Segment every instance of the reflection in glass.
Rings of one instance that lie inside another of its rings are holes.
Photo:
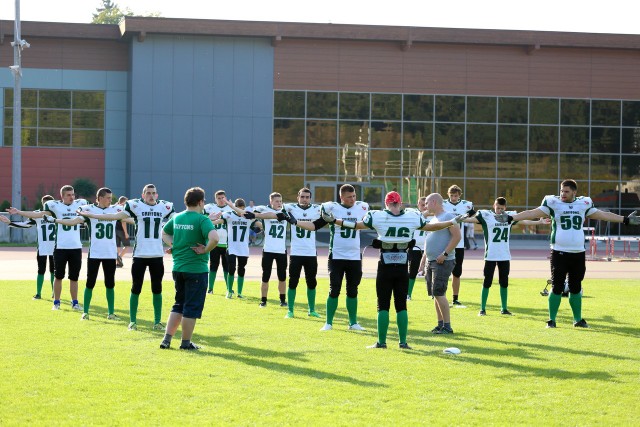
[[[39,92],[39,108],[47,108],[70,109],[71,107],[71,91],[62,91],[44,90]]]
[[[279,118],[304,118],[305,114],[305,93],[301,91],[275,91],[274,96],[274,117]]]
[[[619,182],[615,181],[616,182],[590,181],[588,188],[588,193],[586,192],[587,188],[587,182],[578,182],[578,195],[589,195],[594,201],[596,208],[610,207],[617,206],[617,199],[616,194]]]
[[[371,170],[372,176],[377,177],[394,176],[399,177],[403,176],[401,161],[401,150],[398,149],[394,150],[371,150]]]
[[[71,115],[69,110],[64,111],[58,110],[42,110],[42,108],[39,112],[39,124],[41,127],[60,128],[69,128],[71,124]]]
[[[306,144],[308,146],[337,147],[337,122],[333,120],[308,120],[307,123],[306,133],[307,137]]]
[[[450,151],[436,150],[435,153],[434,169],[437,177],[445,176],[462,178],[464,175],[464,159],[463,152],[457,151]]]
[[[372,94],[372,107],[371,116],[372,120],[401,120],[402,112],[402,95],[386,94]]]
[[[363,181],[366,177],[370,176],[369,167],[370,140],[371,138],[369,124],[368,122],[356,121],[352,122],[340,121],[338,161],[339,161],[338,172],[340,179],[347,179],[343,177],[354,177],[359,181]]]
[[[361,93],[340,93],[339,98],[340,109],[339,114],[339,119],[363,119],[368,120],[370,117],[370,95]]]
[[[338,103],[338,94],[335,92],[307,92],[307,118],[319,118],[336,119],[337,117]]]
[[[435,120],[442,122],[465,122],[465,98],[462,96],[448,96],[436,95],[436,113]]]
[[[308,147],[306,153],[306,163],[307,161],[306,173],[313,174],[320,174],[324,173],[332,175],[336,175],[336,162],[338,151],[336,148],[322,148]]]
[[[70,147],[70,130],[52,129],[43,129],[41,128],[38,133],[38,146],[57,147]]]
[[[467,150],[496,150],[496,125],[468,124],[466,129],[467,137],[467,141],[466,146]]]
[[[464,134],[465,126],[460,124],[456,124],[436,123],[435,134],[435,150],[446,149],[464,150],[465,140],[465,132]]]
[[[569,177],[576,180],[585,180],[589,179],[589,154],[583,154],[576,155],[572,154],[561,154],[559,159],[560,163],[560,177]]]
[[[404,122],[404,139],[403,146],[406,148],[424,148],[431,149],[433,146],[433,123],[408,123]]]
[[[274,135],[273,140],[274,146],[303,146],[305,139],[304,129],[306,128],[303,120],[274,119]]]
[[[558,152],[558,127],[552,126],[530,126],[529,129],[530,134],[529,137],[529,151],[548,152]]]
[[[27,129],[23,128],[21,131],[22,139],[21,137],[22,146],[30,146],[34,147],[37,146],[37,129]],[[3,146],[13,146],[13,128],[9,127],[4,127],[4,133]]]
[[[538,178],[543,179],[558,179],[558,158],[557,154],[549,154],[529,153],[529,160],[527,165],[528,169],[528,175],[530,179],[534,179]]]
[[[304,173],[304,148],[286,148],[274,147],[273,154],[273,173],[279,174]]]
[[[555,195],[559,194],[559,189],[560,183],[557,179],[553,181],[529,181],[528,188],[528,205],[535,208],[541,205],[543,200],[546,195]],[[580,188],[580,183],[578,183],[578,188]]]
[[[476,177],[489,178],[496,178],[496,152],[479,152],[467,151],[466,156],[466,166],[467,164],[466,176],[472,178]]]
[[[620,101],[602,100],[592,100],[591,105],[591,126],[620,126],[620,121],[621,105]]]
[[[558,124],[559,118],[559,99],[537,98],[530,98],[530,124]]]
[[[509,210],[523,210],[527,208],[527,184],[525,180],[497,180],[497,188],[496,197],[505,197],[507,200],[507,206]],[[490,204],[493,205],[493,199]]]
[[[620,151],[620,128],[605,128],[591,127],[591,153],[605,153],[618,154]]]
[[[563,152],[589,152],[589,129],[586,127],[563,127],[560,128],[560,150]]]
[[[499,123],[528,123],[528,102],[526,98],[518,98],[500,97],[498,101],[498,119]]]
[[[464,188],[463,199],[472,201],[476,209],[481,206],[487,208],[491,207],[496,197],[496,181],[492,179],[474,179],[470,180],[467,180]]]
[[[527,153],[508,153],[498,152],[497,156],[498,160],[497,171],[497,177],[501,179],[510,178],[526,178],[527,170],[526,171],[527,159]]]
[[[591,165],[590,169],[591,173],[591,179],[600,180],[619,180],[620,166],[620,155],[598,155],[591,157]]]
[[[561,99],[561,124],[566,125],[589,125],[589,119],[590,109],[588,100],[576,99]]]
[[[371,144],[372,148],[401,148],[401,123],[397,122],[379,122],[371,121]]]
[[[501,151],[527,151],[527,126],[517,125],[498,125],[498,149]]]
[[[622,101],[622,126],[640,126],[640,101]]]
[[[284,201],[291,201],[296,200],[297,194],[300,188],[305,187],[303,176],[277,176],[277,175],[273,177],[273,188],[281,194],[282,194]],[[245,201],[248,203],[248,200]]]
[[[105,103],[105,99],[104,92],[94,91],[73,91],[72,94],[73,109],[96,110],[104,110]]]
[[[100,130],[74,130],[72,133],[72,141],[71,145],[75,148],[99,148],[104,147],[104,132]]]
[[[104,111],[85,111],[73,110],[73,129],[104,129]]]
[[[404,121],[433,121],[434,97],[433,95],[404,95]]]
[[[622,131],[621,152],[625,154],[640,154],[640,127],[638,128],[623,128]]]
[[[467,122],[476,123],[496,123],[496,108],[497,102],[495,97],[479,97],[469,96],[467,99]]]

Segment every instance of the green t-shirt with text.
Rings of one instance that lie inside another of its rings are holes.
[[[205,273],[209,271],[209,253],[198,255],[190,248],[199,244],[206,245],[208,241],[207,237],[210,231],[215,229],[209,218],[194,211],[184,211],[174,216],[165,224],[163,229],[166,234],[173,236],[173,245],[172,249],[173,263],[173,271],[191,273]]]

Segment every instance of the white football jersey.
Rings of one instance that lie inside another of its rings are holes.
[[[250,226],[254,220],[250,220],[238,215],[238,214],[233,211],[229,212],[224,212],[221,218],[225,221],[227,233],[227,252],[232,255],[247,257],[249,256],[249,232]]]
[[[461,199],[455,204],[451,202],[448,199],[443,201],[443,207],[446,212],[452,213],[457,216],[465,214],[473,209],[473,204],[469,201]],[[464,248],[464,238],[461,239],[455,249]],[[461,230],[462,236],[464,236],[464,223],[457,224]]]
[[[89,258],[96,259],[117,259],[117,250],[115,234],[116,229],[119,225],[117,220],[101,220],[83,217],[84,221],[87,225],[89,229],[90,241]],[[94,214],[116,214],[123,211],[124,207],[120,205],[114,205],[104,208],[102,208],[95,204],[91,204],[81,207],[82,211]]]
[[[420,230],[415,230],[413,236],[414,241],[415,239],[415,244],[412,250],[423,250],[425,244],[426,238],[428,231]],[[424,215],[418,209],[414,208],[408,208],[404,211],[414,211],[419,214]],[[431,217],[423,217],[426,223],[430,222]]]
[[[291,226],[291,256],[317,256],[316,243],[316,232],[300,228],[296,226]],[[296,203],[288,203],[284,205],[285,211],[297,219],[298,222],[312,222],[320,218],[320,205],[315,204],[311,204],[304,208]]]
[[[330,254],[332,259],[355,260],[361,260],[360,241],[360,231],[355,229],[343,228],[335,224],[330,224]],[[369,210],[368,202],[356,201],[354,205],[348,208],[337,202],[326,202],[321,205],[321,210],[334,215],[336,219],[340,219],[350,221],[357,222],[362,220]]]
[[[56,242],[55,247],[58,249],[78,249],[82,248],[82,244],[80,236],[80,225],[70,226],[57,224],[56,233]],[[69,205],[64,204],[62,201],[47,201],[43,210],[51,212],[54,218],[61,219],[74,219],[77,215],[76,211],[81,207],[87,205],[87,201],[83,199],[77,199]]]
[[[363,223],[368,227],[377,231],[379,240],[390,243],[405,243],[411,241],[416,230],[425,226],[427,223],[421,213],[414,210],[407,210],[401,211],[399,215],[395,215],[386,209],[384,210],[377,210],[369,211],[363,219]]]
[[[494,217],[495,213],[491,210],[479,210],[475,218],[479,221],[482,226],[485,244],[484,260],[489,261],[507,261],[511,260],[510,247],[510,239],[511,227],[518,223],[515,221],[510,224],[503,222],[497,222]],[[514,211],[505,211],[508,215],[512,216],[517,213]]]
[[[570,252],[585,252],[585,238],[583,229],[583,225],[586,217],[587,217],[599,211],[595,207],[591,198],[581,196],[576,198],[573,202],[569,203],[562,202],[559,196],[551,195],[545,196],[539,209],[546,213],[552,219],[551,242],[551,248],[557,251]]]
[[[170,216],[174,213],[173,203],[160,200],[154,205],[148,205],[141,199],[127,200],[124,211],[135,220],[135,244],[132,257],[147,258],[164,257],[164,251],[162,237],[162,222],[168,220]]]
[[[37,234],[38,244],[37,251],[39,256],[52,256],[55,247],[56,229],[56,224],[50,223],[45,223],[42,218],[33,218],[28,221],[28,225],[37,227]],[[41,212],[40,209],[34,212]]]
[[[217,232],[219,237],[219,242],[217,246],[225,248],[227,245],[227,226],[224,222],[220,224],[214,224],[214,227]],[[234,210],[227,205],[221,207],[214,203],[211,203],[204,206],[204,212],[207,216],[213,213],[224,212],[231,212]]]
[[[263,252],[278,253],[282,254],[286,253],[286,231],[287,221],[279,221],[276,219],[261,219],[263,226],[264,236]],[[274,213],[283,212],[283,210],[276,210],[268,206],[257,206],[254,211],[257,213]]]

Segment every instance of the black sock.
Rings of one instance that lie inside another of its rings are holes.
[[[181,346],[180,347],[184,348],[189,347],[190,343],[191,345],[191,340],[184,340],[184,338],[181,342]]]
[[[455,295],[453,295],[453,300],[454,302],[458,300],[458,295],[453,294]]]
[[[447,329],[451,329],[451,323],[445,323],[444,322],[443,327]]]
[[[163,341],[170,343],[172,339],[172,335],[166,334],[165,335]]]
[[[286,294],[280,294],[280,300],[283,304],[286,300]]]
[[[267,301],[267,297],[263,297],[261,298],[261,302],[262,302],[266,303]]]

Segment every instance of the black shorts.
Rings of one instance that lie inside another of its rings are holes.
[[[130,246],[130,239],[125,237],[124,231],[123,230],[120,224],[119,223],[116,227],[116,245],[118,248],[122,247],[126,247]]]
[[[328,260],[328,265],[330,284],[329,296],[333,298],[337,298],[340,295],[343,277],[346,279],[347,297],[352,298],[356,298],[358,294],[358,289],[362,276],[362,260],[341,260],[343,259],[334,260],[330,254]]]
[[[270,279],[273,262],[275,259],[277,270],[277,274],[278,280],[282,282],[286,280],[287,261],[287,257],[286,253],[280,254],[282,253],[263,252],[262,261],[262,282],[267,283]]]
[[[105,286],[106,288],[113,289],[115,286],[116,259],[107,259],[89,258],[87,261],[87,276],[86,287],[92,290],[95,286],[100,266],[102,264]]]
[[[152,294],[162,294],[162,281],[164,274],[164,270],[163,257],[143,258],[134,256],[131,269],[132,283],[131,293],[138,295],[141,293],[145,272],[148,266],[150,277]]]
[[[452,276],[458,278],[461,276],[462,272],[462,267],[464,259],[465,252],[465,248],[455,248],[455,258],[456,264],[452,272],[451,273]]]
[[[407,264],[385,264],[379,260],[378,265],[376,279],[376,290],[378,311],[389,311],[392,294],[394,301],[394,306],[397,313],[407,309],[406,305],[407,301],[409,275],[407,267]]]
[[[571,253],[552,250],[550,259],[551,267],[551,277],[553,284],[553,293],[559,295],[564,291],[564,283],[567,278],[569,287],[569,292],[573,294],[580,293],[582,288],[581,284],[586,272],[585,252]]]
[[[60,280],[64,279],[67,263],[69,266],[69,271],[68,278],[72,281],[78,281],[82,263],[82,249],[55,249],[54,254],[55,278]]]
[[[297,256],[291,255],[289,265],[289,289],[296,289],[299,283],[302,269],[304,268],[306,282],[309,289],[315,289],[317,286],[317,272],[318,264],[316,256]]]
[[[172,308],[171,312],[182,314],[185,318],[199,319],[201,317],[206,297],[208,283],[208,273],[197,273],[177,272],[172,272],[176,291],[175,298],[175,302]]]

